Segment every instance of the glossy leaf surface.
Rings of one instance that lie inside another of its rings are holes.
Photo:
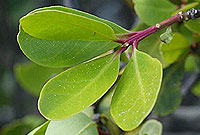
[[[113,84],[117,78],[119,69],[119,56],[114,58],[112,57],[115,55],[110,55],[85,63],[79,65],[75,67],[69,69],[63,72],[52,79],[46,83],[41,92],[39,100],[39,110],[45,117],[49,119],[56,120],[66,118],[71,116],[83,110],[98,100],[102,96],[107,92],[107,91]]]
[[[54,10],[48,10],[44,11],[39,11],[32,14],[29,14],[20,19],[20,24],[25,32],[32,36],[40,39],[51,40],[85,40],[90,41],[115,40],[116,38],[114,35],[114,30],[113,32],[112,28],[105,24],[98,21],[97,21],[80,16],[65,12]]]
[[[90,59],[106,52],[120,45],[120,44],[110,41],[92,41],[72,40],[42,40],[31,36],[23,31],[23,30],[20,26],[20,32],[18,35],[18,42],[20,46],[21,49],[26,56],[34,62],[40,65],[50,67],[67,67],[79,64],[80,63],[86,61]]]
[[[164,70],[164,75],[162,84],[161,88],[156,105],[154,111],[154,113],[158,115],[163,116],[167,115],[171,113],[180,105],[182,98],[182,96],[180,90],[181,81],[183,77],[184,73],[184,64],[181,60],[181,62],[175,64],[171,66]]]
[[[139,130],[140,132],[141,127],[139,127],[137,128],[132,131],[125,132],[125,134],[123,135],[139,135]]]
[[[195,33],[196,33],[200,34],[200,19],[195,19],[197,20],[191,20],[187,22],[185,22],[185,26],[190,30]]]
[[[97,127],[95,123],[84,114],[83,113],[79,113],[69,118],[63,120],[55,121],[51,121],[48,127],[45,135],[98,135]]]
[[[159,34],[154,34],[150,36],[145,39],[139,43],[139,48],[137,48],[141,51],[143,51],[153,57],[158,59],[162,64],[163,68],[167,67],[169,64],[165,62],[160,51],[161,42],[159,36]]]
[[[183,6],[172,14],[172,16],[173,16],[182,11],[183,12],[185,12],[199,5],[199,2],[191,2],[193,3],[188,3],[188,4]]]
[[[51,7],[46,7],[37,9],[31,12],[31,14],[39,11],[50,10],[56,10],[65,12],[70,13],[81,16],[91,19],[102,22],[108,25],[113,29],[115,34],[119,34],[124,33],[130,32],[129,31],[114,23],[107,20],[105,20],[96,16],[92,15],[88,13],[84,12],[74,9],[60,6],[49,6]]]
[[[156,101],[158,93],[160,88],[162,77],[162,66],[158,60],[151,57],[150,56],[135,49],[135,50],[131,58],[131,59],[126,67],[118,84],[111,103],[111,113],[115,121],[118,125],[120,127],[124,130],[127,131],[134,129],[140,125],[141,123],[151,111]]]
[[[139,135],[162,135],[162,125],[159,121],[152,119],[147,121],[142,125],[142,126],[140,130]]]
[[[48,121],[46,122],[40,126],[36,128],[27,135],[45,135],[45,133],[50,121]]]
[[[145,24],[150,25],[154,25],[159,22],[170,17],[172,13],[176,10],[176,5],[173,4],[167,0],[138,0],[134,0],[132,1],[136,4],[135,5],[134,9],[135,7],[136,12],[139,17]]]
[[[141,125],[136,129],[132,131],[125,133],[125,135],[162,135],[162,124],[158,121],[154,119],[149,119],[151,120],[147,120],[144,124]]]
[[[94,115],[94,110],[93,106],[91,106],[87,108],[82,111],[82,113],[83,113],[88,116],[88,117],[92,119]]]
[[[171,64],[177,61],[181,55],[185,54],[185,53],[189,52],[190,46],[189,42],[183,35],[178,33],[174,33],[173,36],[173,40],[168,44],[162,43],[161,48],[162,54],[164,58],[164,59],[167,63]]]
[[[160,32],[158,32],[151,35],[146,38],[140,42],[138,48],[139,50],[144,52],[155,58],[157,58],[162,64],[163,68],[167,67],[168,65],[163,59],[163,58],[160,52],[160,46],[161,42],[160,37],[161,33],[165,31],[160,30],[162,31]],[[134,30],[134,31],[138,31],[143,30],[148,27],[148,26],[143,23],[140,23]]]
[[[15,72],[15,77],[16,75],[17,80],[22,87],[29,92],[35,96],[39,96],[40,91],[42,87],[48,79],[49,79],[60,72],[64,70],[62,69],[60,69],[48,68],[37,65],[33,63],[29,63],[25,64],[16,64],[14,68]]]

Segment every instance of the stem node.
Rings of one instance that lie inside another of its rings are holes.
[[[171,17],[146,29],[142,31],[131,32],[129,33],[119,35],[122,36],[126,36],[129,38],[118,38],[116,42],[121,43],[122,45],[122,46],[117,52],[117,54],[121,54],[122,53],[131,45],[133,46],[133,50],[138,47],[138,43],[145,38],[154,33],[160,30],[165,27],[170,26],[175,23],[181,22],[185,20],[186,21],[190,20],[191,19],[195,19],[200,17],[200,10],[194,9],[190,9],[190,10],[186,12],[182,12],[182,11]]]

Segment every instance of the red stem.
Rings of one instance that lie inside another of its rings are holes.
[[[110,134],[104,131],[99,128],[98,129],[99,135],[108,135]]]
[[[118,50],[116,54],[121,54],[123,52],[131,45],[133,46],[133,50],[138,47],[138,43],[142,40],[149,36],[150,35],[164,28],[165,27],[166,27],[178,22],[181,22],[183,19],[182,15],[178,14],[176,14],[176,15],[169,18],[146,29],[142,31],[137,32],[133,32],[126,34],[122,35],[124,36],[128,36],[130,37],[123,39],[125,38],[119,38],[116,42],[123,44],[128,44],[128,46],[124,46],[119,50]]]
[[[116,53],[116,55],[123,53],[127,48],[128,47],[121,47]]]
[[[187,1],[186,0],[182,0],[181,3],[182,5],[186,5],[187,3]]]
[[[191,9],[186,12],[182,13],[182,12],[177,13],[176,15],[169,18],[146,29],[142,31],[132,32],[125,34],[121,34],[121,36],[128,36],[128,38],[118,38],[116,42],[123,44],[123,45],[116,53],[117,55],[122,53],[123,52],[131,45],[133,46],[133,50],[138,47],[138,43],[142,40],[149,36],[150,35],[164,28],[165,27],[169,26],[175,23],[182,22],[183,20],[187,21],[191,19],[196,19],[200,17],[200,10],[198,9]]]
[[[167,26],[169,26],[175,23],[183,21],[182,20],[180,16],[181,15],[176,14],[178,15],[172,16],[172,17],[165,20],[144,30],[139,32],[134,32],[134,34],[128,38],[126,39],[118,39],[117,42],[122,43],[122,44],[127,43],[131,45],[135,41],[139,42],[150,35],[162,29]],[[128,35],[130,34],[125,34]]]

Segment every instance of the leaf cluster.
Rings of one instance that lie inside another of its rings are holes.
[[[97,17],[84,12],[59,6],[53,6],[34,10],[20,19],[19,33],[17,38],[20,48],[27,57],[36,64],[31,63],[27,64],[19,64],[15,66],[15,75],[22,87],[34,95],[39,97],[38,104],[38,108],[40,112],[48,121],[28,134],[33,135],[41,134],[50,135],[68,133],[72,135],[78,134],[82,135],[89,134],[95,135],[102,130],[100,125],[104,125],[110,134],[120,134],[119,128],[126,131],[125,135],[160,135],[162,132],[162,126],[157,120],[144,120],[152,113],[162,117],[171,113],[181,104],[182,96],[180,91],[181,81],[186,71],[199,72],[200,62],[199,48],[200,40],[199,19],[174,25],[165,31],[161,31],[150,36],[145,39],[140,43],[138,48],[131,48],[119,55],[115,52],[124,46],[116,41],[120,35],[131,32],[114,23]],[[134,8],[141,21],[132,31],[139,31],[170,17],[177,11],[177,5],[174,4],[167,0],[133,0],[134,4]],[[101,121],[97,130],[97,125],[82,111],[95,103],[96,110],[100,115]],[[199,2],[192,2],[180,9],[184,11],[199,5]],[[199,81],[194,88],[193,93],[199,96]],[[120,63],[125,63],[125,67],[120,68]]]

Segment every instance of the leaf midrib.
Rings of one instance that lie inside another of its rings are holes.
[[[83,90],[84,91],[94,83],[95,83],[95,80],[99,78],[104,71],[113,63],[111,62],[114,61],[114,59],[111,61],[110,62],[109,64],[105,65],[103,69],[102,68],[102,72],[101,70],[92,81],[86,86],[82,88],[79,92],[80,93],[78,93],[74,96],[70,98],[66,99],[68,100],[64,99],[65,102],[63,102],[60,100],[61,104],[60,105],[61,107],[63,103],[67,104],[66,103],[68,104],[69,102],[74,101],[73,99],[81,95],[82,92],[83,94]],[[60,94],[64,96],[66,95],[64,94]],[[111,57],[110,61],[111,60],[113,58]],[[58,105],[57,107],[59,107]]]
[[[77,135],[79,135],[89,128],[90,126],[95,125],[97,125],[93,122],[92,122],[88,124],[79,131]]]
[[[91,82],[87,85],[84,87],[83,88],[78,94],[75,94],[77,95],[71,98],[70,97],[68,101],[71,101],[69,100],[77,97],[84,91],[94,83],[95,83],[95,79],[96,81],[101,75],[102,74],[103,74],[106,69],[111,65],[114,60],[112,62],[111,60],[110,63],[105,65],[103,69],[99,72],[93,80],[91,80]],[[113,58],[111,56],[111,59],[110,60]]]
[[[143,92],[144,88],[142,83],[141,76],[139,70],[137,59],[136,57],[138,57],[136,55],[137,51],[134,51],[133,57],[133,61],[135,66],[134,66],[138,80],[140,88],[141,88],[141,91],[140,92],[143,97],[142,100],[143,98],[144,105],[146,103],[146,99],[144,95],[144,90]],[[135,50],[136,50],[136,49],[135,48]]]
[[[60,13],[59,12],[63,14],[67,14],[71,16],[76,16],[81,18],[88,19],[88,20],[97,22],[104,25],[110,29],[110,31],[112,31],[111,33],[113,34],[113,38],[114,38],[114,33],[112,29],[111,27],[106,24],[102,23],[102,22],[90,19],[83,16],[79,16],[71,13],[67,13],[59,11],[53,10],[48,10],[44,11],[39,11],[24,17],[24,18],[23,17],[20,21],[24,19],[29,16],[33,16],[43,12],[56,12]],[[95,30],[88,27],[83,26],[78,23],[77,24],[71,23],[67,21],[67,22],[63,20],[55,20],[55,22],[60,22],[73,25],[77,26],[81,28],[81,27],[87,29],[89,31],[98,33],[98,34],[107,39],[113,40],[115,40],[111,38],[105,35],[100,32],[96,31]],[[49,21],[49,19],[45,19],[45,21]],[[42,20],[43,20],[43,18],[39,19]],[[95,40],[98,41],[102,41],[100,40]],[[23,26],[22,27],[23,29]]]

